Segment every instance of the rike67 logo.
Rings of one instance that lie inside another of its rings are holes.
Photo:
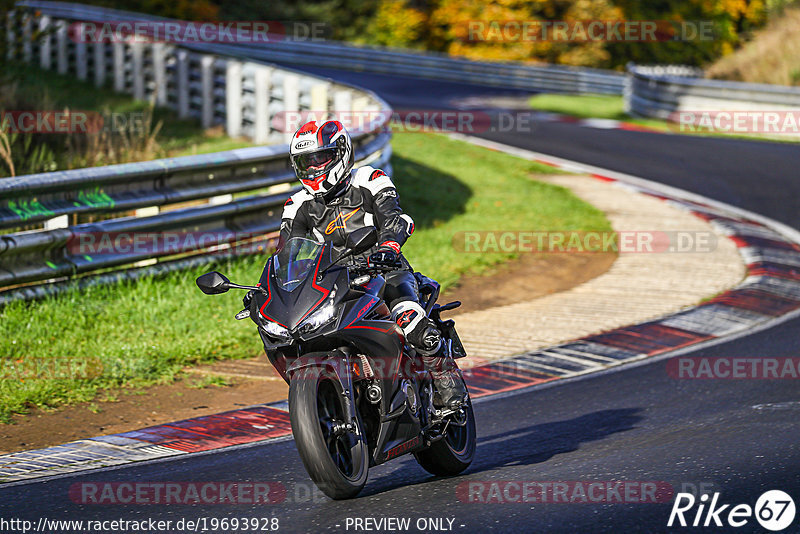
[[[672,507],[667,526],[718,527],[727,526],[737,528],[749,524],[754,517],[761,527],[770,531],[780,531],[785,529],[793,523],[796,511],[795,504],[792,498],[785,492],[778,490],[770,490],[760,496],[753,507],[747,504],[723,504],[719,503],[720,493],[714,493],[711,498],[707,493],[696,499],[692,493],[678,493]]]

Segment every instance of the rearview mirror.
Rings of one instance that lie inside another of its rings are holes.
[[[352,254],[358,254],[367,250],[376,244],[378,239],[377,229],[373,226],[365,226],[349,233],[346,238],[346,246]]]
[[[218,272],[212,271],[201,276],[196,279],[196,283],[202,292],[208,295],[226,293],[230,288],[230,281],[225,276]]]

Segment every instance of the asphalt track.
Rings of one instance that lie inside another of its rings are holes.
[[[359,498],[342,503],[308,496],[310,485],[291,440],[219,451],[0,488],[0,517],[79,519],[172,519],[206,517],[279,517],[281,531],[312,532],[347,532],[347,518],[411,517],[412,532],[418,518],[452,518],[454,531],[575,532],[631,532],[702,531],[697,528],[666,528],[671,504],[470,503],[457,489],[461,483],[487,481],[661,481],[678,491],[703,484],[720,494],[721,503],[753,503],[766,489],[786,490],[800,505],[800,391],[795,380],[676,380],[667,374],[664,360],[527,392],[488,400],[475,406],[480,441],[475,462],[462,476],[444,480],[428,476],[409,456],[373,469],[367,487]],[[797,179],[798,147],[792,145],[686,137],[589,128],[560,123],[540,123],[531,134],[486,133],[481,136],[509,144],[620,171],[672,185],[772,217],[795,228],[800,227],[800,186]],[[193,506],[169,505],[81,505],[71,502],[66,492],[73,483],[89,481],[272,481],[285,485],[288,497],[281,504]],[[338,77],[375,90],[398,109],[441,109],[448,95],[498,94],[490,89],[354,73],[336,73]],[[768,330],[691,353],[704,356],[797,357],[800,352],[800,318],[792,319]],[[765,532],[753,519],[736,532]],[[798,532],[798,519],[786,531]],[[729,532],[730,526],[709,531]]]

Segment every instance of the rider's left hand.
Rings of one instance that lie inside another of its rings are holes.
[[[369,257],[369,266],[392,266],[396,264],[398,259],[398,255],[396,251],[389,247],[379,247],[378,250]]]

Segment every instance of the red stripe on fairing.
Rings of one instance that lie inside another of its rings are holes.
[[[267,274],[267,279],[268,281],[266,285],[268,292],[268,298],[259,310],[259,312],[262,316],[270,321],[275,323],[283,327],[288,329],[288,327],[275,320],[264,313],[264,310],[271,300],[271,286],[269,282],[270,275],[272,271],[272,262],[270,261]]]
[[[379,327],[361,326],[352,326],[349,325],[343,329],[367,329],[374,330],[386,333],[392,332],[392,328],[387,329],[377,328]]]
[[[330,290],[316,284],[317,275],[319,271],[319,267],[321,263],[322,253],[320,253],[313,278],[312,279],[312,287],[317,290],[323,293],[322,297],[312,306],[309,309],[300,319],[296,324],[300,324],[321,302],[330,294]]]
[[[365,305],[357,314],[357,315],[344,329],[348,328],[352,325],[362,317],[372,308],[375,303],[379,302],[380,299],[376,297],[371,297],[370,302]]]

